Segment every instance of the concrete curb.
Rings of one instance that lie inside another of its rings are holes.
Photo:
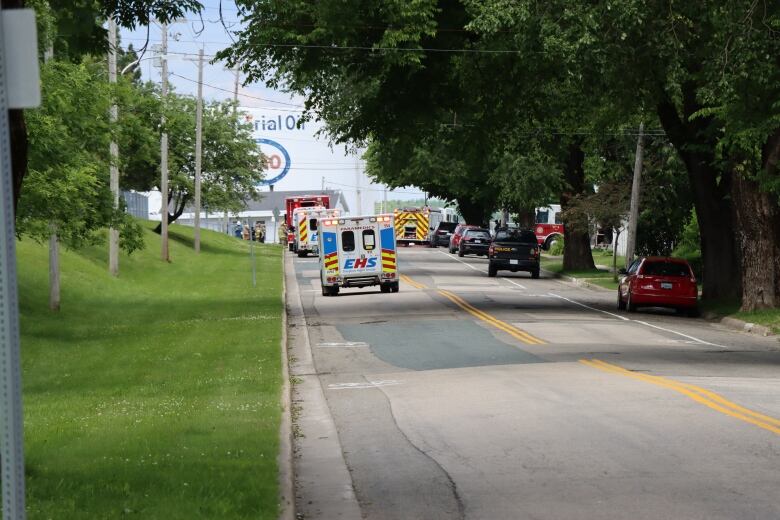
[[[584,279],[578,278],[573,277],[554,272],[541,269],[542,272],[551,277],[557,279],[563,280],[571,283],[575,285],[575,286],[602,291],[606,291],[613,292],[614,290],[603,287],[589,282]]]
[[[724,317],[719,320],[719,323],[724,326],[731,329],[744,332],[762,336],[775,336],[774,332],[768,327],[752,323],[746,322],[745,321],[730,317]]]
[[[288,350],[288,311],[286,277],[286,250],[282,250],[282,301],[283,305],[282,322],[281,352],[282,360],[282,389],[280,398],[282,409],[282,413],[280,425],[280,445],[278,457],[279,479],[279,497],[280,503],[279,520],[295,520],[295,512],[294,479],[293,460],[293,443],[291,389]]]

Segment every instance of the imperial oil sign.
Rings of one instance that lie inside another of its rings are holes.
[[[261,186],[275,185],[284,179],[291,172],[292,162],[291,154],[284,142],[289,140],[289,134],[305,135],[305,125],[299,122],[300,117],[298,114],[284,113],[269,114],[259,110],[252,110],[245,115],[245,120],[252,125],[256,143],[260,144],[260,149],[267,159],[266,176],[265,180],[260,183]]]

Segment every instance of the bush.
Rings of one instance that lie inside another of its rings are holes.
[[[673,256],[686,259],[690,263],[696,277],[700,280],[702,277],[702,259],[700,241],[700,235],[698,223],[696,215],[694,211],[692,211],[688,221],[684,227],[680,241],[672,253]]]
[[[557,256],[562,255],[564,250],[564,241],[562,237],[553,241],[550,245],[548,252],[550,255]]]

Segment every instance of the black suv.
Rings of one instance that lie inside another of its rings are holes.
[[[532,278],[540,278],[540,257],[539,246],[535,234],[530,230],[523,230],[502,228],[498,230],[488,250],[489,266],[488,273],[489,277],[496,277],[498,270],[508,270],[513,272],[526,271],[531,273]]]
[[[434,232],[430,243],[431,247],[449,246],[450,238],[458,224],[455,222],[440,222],[438,226]]]

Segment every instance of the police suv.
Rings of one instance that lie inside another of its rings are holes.
[[[319,220],[319,251],[321,286],[323,296],[333,296],[338,295],[340,288],[360,287],[379,285],[382,292],[399,292],[399,277],[396,260],[397,254],[393,215],[372,215],[368,216],[330,218],[326,217]]]

